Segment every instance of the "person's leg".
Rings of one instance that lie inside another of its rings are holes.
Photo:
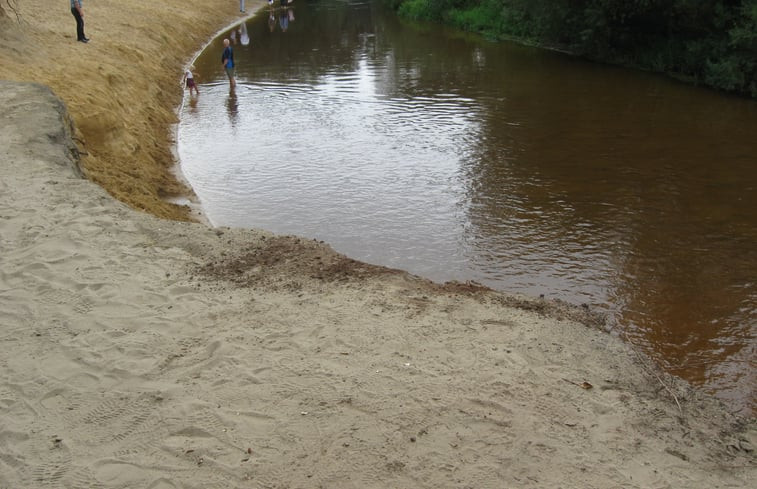
[[[240,0],[240,12],[245,12],[245,0]]]
[[[228,67],[226,67],[225,70],[230,83],[230,87],[233,88],[235,87],[234,70],[234,68]]]
[[[84,34],[84,22],[79,12],[76,8],[71,8],[72,13],[75,18],[77,25],[77,40],[81,41],[86,40],[86,36]]]

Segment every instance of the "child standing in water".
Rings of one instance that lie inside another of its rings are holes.
[[[183,84],[189,89],[190,97],[192,94],[192,90],[194,89],[196,95],[200,95],[198,89],[194,80],[194,73],[193,73],[195,69],[194,64],[185,69]]]

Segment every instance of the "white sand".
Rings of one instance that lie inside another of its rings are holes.
[[[733,417],[715,400],[657,371],[617,338],[569,318],[591,320],[583,311],[539,300],[526,300],[461,285],[439,286],[401,272],[366,265],[341,257],[322,243],[253,230],[212,229],[202,224],[162,220],[126,207],[93,182],[79,177],[65,109],[47,88],[37,85],[0,82],[0,327],[0,489],[15,488],[677,488],[754,487],[756,422]]]

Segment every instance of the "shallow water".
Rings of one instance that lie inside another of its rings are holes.
[[[213,225],[260,228],[321,239],[352,258],[403,269],[436,280],[474,280],[498,289],[585,303],[608,312],[616,329],[671,371],[725,399],[733,410],[751,414],[757,405],[755,363],[757,310],[757,104],[645,74],[583,62],[562,55],[504,43],[490,43],[437,28],[403,24],[371,2],[297,2],[293,9],[266,11],[216,39],[196,61],[201,95],[184,101],[179,129],[179,153],[183,170]],[[238,72],[236,91],[231,95],[220,62],[223,36],[233,39]],[[242,25],[251,42],[243,45]]]

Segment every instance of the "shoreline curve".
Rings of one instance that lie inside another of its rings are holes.
[[[236,2],[167,0],[161,7],[139,0],[118,13],[114,2],[92,2],[92,44],[77,46],[67,14],[42,10],[42,0],[24,0],[28,32],[8,28],[8,19],[0,20],[0,76],[25,82],[0,82],[0,145],[8,151],[0,172],[0,318],[0,368],[0,487],[435,487],[746,487],[755,477],[756,421],[729,414],[719,401],[647,364],[618,338],[580,323],[572,308],[544,311],[538,299],[521,299],[468,284],[435,284],[401,271],[367,265],[340,255],[321,242],[255,230],[229,229],[163,219],[144,212],[148,203],[126,205],[110,196],[93,176],[117,174],[125,192],[141,178],[124,153],[141,162],[164,154],[134,136],[147,128],[137,120],[151,111],[130,103],[128,86],[142,85],[153,48],[104,42],[92,59],[74,59],[106,37],[95,22],[127,26],[135,9],[153,5],[157,15],[142,26],[158,41],[178,28],[161,31],[161,20],[190,7],[211,16],[215,7],[236,15]],[[178,61],[173,47],[160,78],[176,85]],[[143,97],[147,105],[177,96],[157,89]],[[165,129],[171,120],[157,113],[149,123]],[[16,55],[28,45],[32,67]],[[90,180],[77,175],[80,151],[82,168]],[[130,60],[143,69],[126,69]]]

